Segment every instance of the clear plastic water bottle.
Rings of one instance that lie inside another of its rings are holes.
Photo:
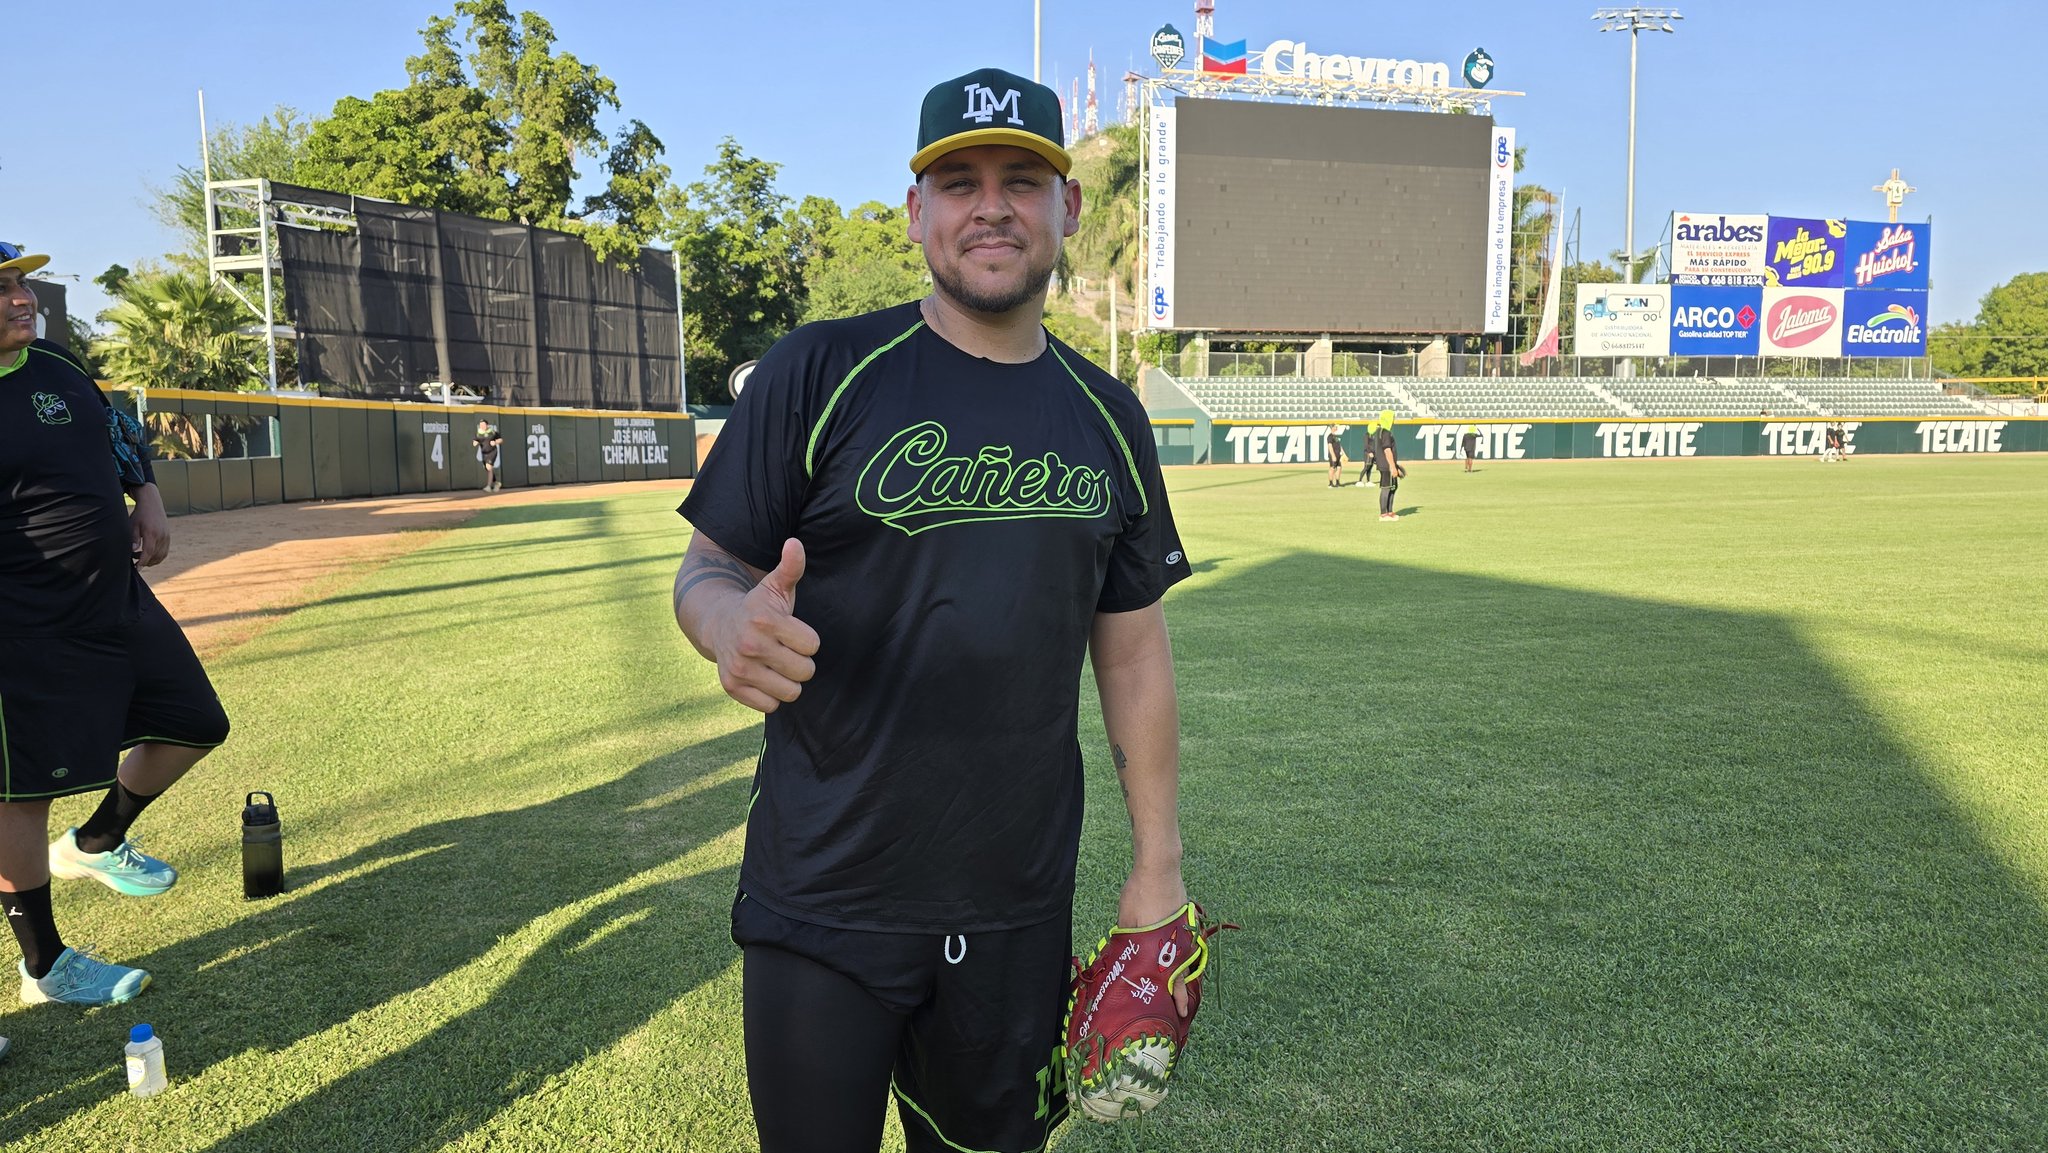
[[[132,1027],[129,1041],[125,1047],[127,1077],[131,1094],[138,1097],[149,1097],[167,1088],[167,1077],[161,1039],[155,1036],[152,1026],[145,1023]]]

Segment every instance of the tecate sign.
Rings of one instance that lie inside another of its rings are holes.
[[[1446,62],[1422,62],[1406,59],[1372,58],[1342,55],[1322,55],[1310,51],[1307,43],[1282,39],[1269,44],[1262,55],[1261,70],[1265,75],[1331,81],[1341,80],[1408,88],[1449,88],[1452,71]]]

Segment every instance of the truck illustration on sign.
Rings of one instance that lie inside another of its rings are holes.
[[[1625,318],[1638,319],[1645,323],[1657,323],[1663,318],[1664,298],[1662,294],[1634,294],[1614,293],[1594,298],[1585,304],[1583,314],[1586,320],[1619,319]]]

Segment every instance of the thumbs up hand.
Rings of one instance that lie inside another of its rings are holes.
[[[734,602],[714,645],[721,687],[737,701],[765,714],[798,698],[803,684],[816,673],[813,658],[821,644],[816,631],[795,616],[796,590],[807,566],[803,544],[793,537],[785,542],[778,565],[742,598]]]

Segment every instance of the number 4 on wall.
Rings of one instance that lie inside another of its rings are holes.
[[[434,437],[429,457],[437,470],[445,471],[446,467],[443,444],[443,435],[436,433]]]

